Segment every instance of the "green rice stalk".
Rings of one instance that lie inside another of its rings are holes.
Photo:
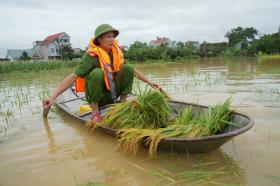
[[[148,90],[143,93],[135,100],[131,100],[121,103],[115,104],[105,116],[101,125],[118,130],[117,134],[118,134],[117,142],[124,152],[135,155],[142,143],[147,145],[149,149],[148,154],[149,158],[155,158],[159,142],[164,138],[178,137],[185,138],[189,138],[213,135],[223,130],[226,125],[231,124],[231,112],[229,109],[231,98],[227,99],[224,103],[220,103],[208,109],[204,114],[194,115],[192,107],[188,107],[179,115],[176,118],[173,122],[168,121],[170,113],[170,109],[168,105],[166,97],[163,94],[156,90]],[[97,124],[89,124],[86,126],[95,128]]]
[[[170,113],[170,109],[167,102],[167,98],[164,94],[157,90],[151,90],[151,89],[138,96],[136,100],[129,100],[125,102],[114,104],[111,109],[106,115],[103,119],[102,125],[115,129],[134,128],[157,128],[166,126],[167,124]]]
[[[140,166],[133,163],[130,163],[131,165],[147,174],[152,177],[158,178],[157,180],[161,179],[161,182],[157,181],[157,183],[163,183],[164,180],[164,185],[195,185],[232,185],[232,186],[237,184],[232,184],[228,183],[227,177],[229,173],[225,171],[215,170],[211,171],[205,170],[196,170],[198,169],[193,170],[179,171],[181,172],[172,173],[169,171],[165,169],[155,170],[145,168]]]

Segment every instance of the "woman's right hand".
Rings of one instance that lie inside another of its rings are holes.
[[[48,112],[53,104],[54,104],[57,97],[58,96],[62,93],[73,84],[78,76],[74,73],[71,73],[61,82],[55,91],[50,97],[43,100],[42,103],[44,111],[43,112],[44,117],[47,117],[48,113]]]
[[[52,108],[50,107],[54,104],[55,100],[54,99],[50,97],[51,98],[47,98],[42,101],[43,107],[45,109]]]

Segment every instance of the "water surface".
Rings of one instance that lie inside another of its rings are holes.
[[[7,186],[19,185],[24,186],[47,185],[67,186],[84,184],[90,182],[124,186],[125,185],[150,185],[161,179],[150,176],[135,166],[139,166],[145,169],[154,170],[174,175],[179,171],[185,171],[197,169],[214,171],[221,169],[228,172],[230,176],[220,181],[235,184],[256,186],[260,185],[280,185],[280,180],[280,61],[258,61],[254,59],[239,59],[233,60],[211,59],[181,63],[159,64],[144,64],[136,66],[150,79],[160,84],[173,99],[180,101],[192,102],[207,105],[213,105],[231,96],[233,100],[232,108],[247,114],[255,120],[255,126],[247,132],[234,138],[212,153],[199,155],[181,154],[174,154],[163,152],[158,153],[159,158],[155,160],[147,160],[147,149],[141,149],[137,155],[133,157],[122,153],[117,147],[113,138],[97,131],[92,135],[85,129],[81,122],[72,119],[57,109],[53,108],[48,119],[44,120],[42,116],[41,99],[49,95],[63,78],[74,69],[69,69],[35,73],[14,73],[0,76],[0,185]],[[163,185],[172,183],[168,179],[159,183]]]

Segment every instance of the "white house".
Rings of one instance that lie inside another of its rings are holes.
[[[151,40],[149,44],[150,46],[154,47],[159,46],[163,44],[167,44],[167,46],[174,48],[176,44],[176,42],[174,41],[172,41],[168,38],[164,37],[160,38],[162,37],[157,37],[157,39],[155,40]]]
[[[36,60],[41,60],[60,59],[61,57],[60,52],[59,52],[61,47],[66,46],[71,46],[70,40],[70,36],[64,32],[54,34],[46,37],[43,41],[37,41],[33,42],[33,48],[29,49],[8,49],[7,51],[6,58],[12,60],[18,60],[24,51],[27,52],[28,55],[31,59]]]
[[[70,36],[64,32],[56,34],[54,34],[47,37],[42,41],[36,41],[33,43],[34,47],[33,45],[34,50],[39,51],[42,56],[42,59],[46,60],[55,59],[60,59],[61,57],[60,52],[60,48],[67,45],[67,46],[71,46],[70,40]]]

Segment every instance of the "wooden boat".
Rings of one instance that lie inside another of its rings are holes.
[[[202,153],[210,152],[218,148],[226,142],[236,136],[245,132],[250,129],[253,125],[253,120],[249,117],[244,114],[237,112],[233,112],[233,118],[232,122],[236,123],[238,125],[227,125],[224,130],[217,134],[209,136],[190,138],[179,137],[165,138],[161,140],[158,146],[158,150],[162,150],[176,152]],[[59,108],[65,112],[70,116],[79,120],[85,123],[90,120],[90,113],[81,114],[79,110],[80,105],[86,104],[85,98],[83,96],[76,93],[71,89],[69,89],[57,98],[56,104]],[[188,106],[192,106],[193,112],[202,112],[209,108],[208,107],[196,104],[187,103],[175,101],[170,100],[169,103],[173,113],[175,115],[179,113]],[[97,127],[97,129],[102,131],[112,136],[116,136],[116,131],[110,128],[102,127]],[[102,115],[106,114],[111,105],[108,105],[100,108],[101,114]],[[130,98],[132,99],[136,96],[131,95]]]

